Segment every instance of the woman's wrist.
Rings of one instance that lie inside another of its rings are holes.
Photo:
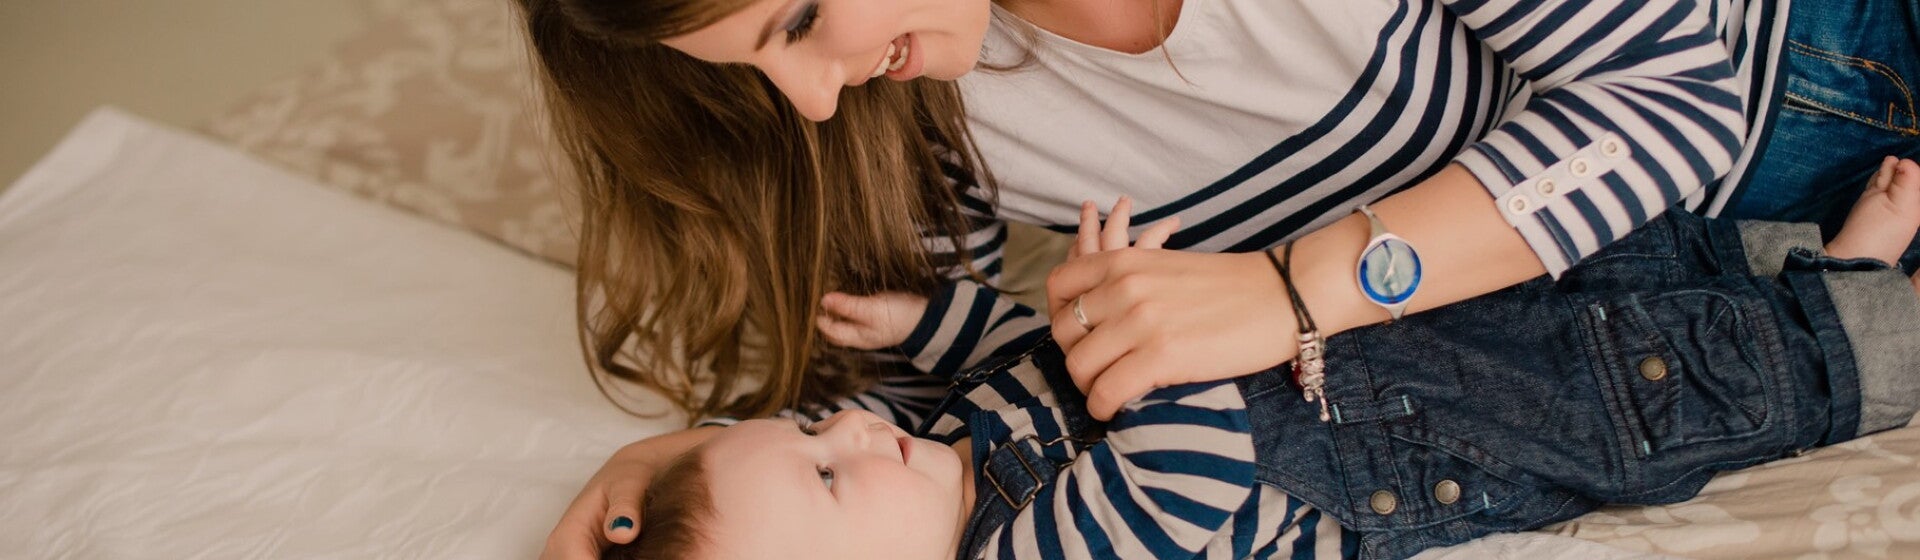
[[[1455,164],[1416,186],[1369,205],[1391,231],[1419,250],[1423,273],[1419,291],[1407,303],[1407,313],[1440,307],[1511,286],[1546,272],[1537,257],[1498,213],[1484,187],[1467,171]],[[1388,321],[1391,314],[1361,293],[1356,273],[1358,261],[1372,234],[1365,216],[1353,214],[1295,241],[1293,275],[1324,336]],[[1283,306],[1274,308],[1281,313],[1290,312]]]
[[[1361,250],[1366,246],[1369,230],[1364,218],[1354,214],[1294,241],[1294,252],[1289,266],[1303,302],[1309,307],[1322,337],[1387,320],[1388,313],[1365,298],[1359,289],[1354,273]],[[1279,312],[1290,313],[1289,309],[1282,307]]]

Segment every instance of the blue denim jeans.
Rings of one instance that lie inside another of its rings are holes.
[[[1719,217],[1818,223],[1830,239],[1884,156],[1920,158],[1920,3],[1915,0],[1794,0],[1789,15],[1780,91],[1758,93],[1775,96],[1773,125],[1754,148],[1761,152],[1748,184],[1735,194]],[[1901,262],[1910,271],[1920,264],[1920,246],[1915,246]]]
[[[1323,423],[1284,370],[1262,372],[1239,380],[1249,405],[1262,482],[1286,490],[1360,533],[1360,557],[1398,558],[1495,532],[1529,530],[1577,516],[1606,503],[1671,503],[1691,498],[1717,471],[1736,469],[1907,423],[1920,399],[1920,305],[1905,277],[1875,261],[1842,261],[1817,255],[1818,237],[1812,227],[1737,223],[1674,212],[1651,222],[1553,281],[1544,277],[1494,294],[1329,338],[1326,388],[1334,419]],[[1856,356],[1855,344],[1895,350]]]

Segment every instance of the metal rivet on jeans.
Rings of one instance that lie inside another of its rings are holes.
[[[1667,377],[1669,371],[1667,363],[1660,357],[1655,356],[1643,359],[1638,365],[1638,369],[1642,377],[1649,381],[1658,381]]]
[[[1387,490],[1379,490],[1372,494],[1370,500],[1370,507],[1377,513],[1381,515],[1387,515],[1393,513],[1397,508],[1397,497],[1391,492]]]
[[[1434,486],[1434,496],[1436,500],[1443,504],[1450,505],[1458,501],[1461,495],[1461,487],[1457,482],[1450,480],[1443,480]]]

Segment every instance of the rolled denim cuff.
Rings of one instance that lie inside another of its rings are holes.
[[[1823,287],[1845,340],[1839,341],[1822,340],[1823,345],[1839,344],[1849,349],[1857,378],[1858,424],[1851,437],[1906,426],[1920,410],[1920,304],[1910,280],[1897,269],[1871,259],[1844,260],[1814,255],[1809,251],[1790,251],[1786,270],[1813,272]],[[1836,389],[1835,398],[1842,398],[1844,380],[1831,380]],[[1830,347],[1829,356],[1838,352]]]
[[[1823,245],[1818,225],[1809,223],[1796,223],[1743,220],[1736,222],[1751,275],[1766,277],[1775,277],[1783,271],[1789,253],[1795,249],[1817,252],[1822,251]]]

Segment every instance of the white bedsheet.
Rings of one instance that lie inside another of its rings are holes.
[[[328,190],[207,141],[109,109],[96,112],[0,198],[0,512],[0,558],[531,558],[580,484],[617,446],[678,424],[625,416],[602,398],[587,377],[574,339],[570,274],[467,234]]]
[[[107,108],[91,115],[0,199],[0,508],[0,558],[530,558],[584,479],[620,444],[679,426],[678,418],[643,420],[626,415],[604,400],[585,375],[574,338],[570,273],[463,233],[321,187],[199,138]],[[1429,554],[1446,559],[1647,557],[1554,535],[1530,534],[1498,538]]]

